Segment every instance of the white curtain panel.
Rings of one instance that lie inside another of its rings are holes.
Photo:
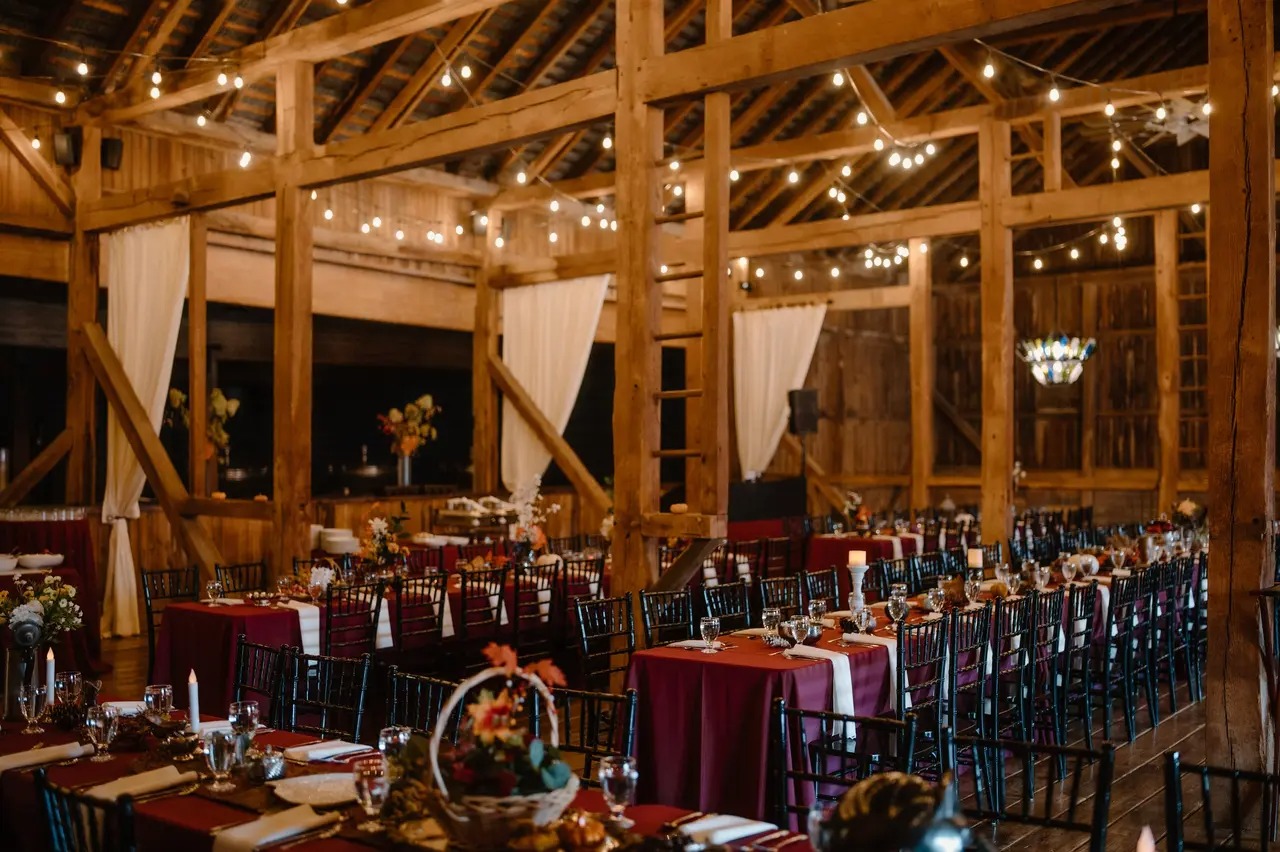
[[[611,275],[602,275],[507,289],[502,294],[502,361],[561,435],[570,418],[584,375]],[[503,400],[501,445],[501,473],[505,487],[511,492],[545,472],[552,456],[508,400]]]
[[[105,277],[108,293],[107,337],[148,416],[157,432],[161,423],[188,282],[189,220],[185,217],[156,225],[125,229],[107,235]],[[133,636],[140,632],[136,573],[125,519],[139,517],[138,501],[146,477],[113,411],[109,409],[107,427],[107,467],[102,521],[111,525],[102,625],[103,635]]]
[[[768,467],[786,427],[789,411],[786,392],[803,387],[826,312],[825,304],[734,312],[734,378],[735,422],[740,465],[745,480],[757,479]]]

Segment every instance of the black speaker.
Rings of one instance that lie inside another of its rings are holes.
[[[791,434],[796,435],[815,434],[818,430],[819,411],[817,390],[811,389],[796,389],[788,392],[788,399],[790,410],[789,430]]]
[[[123,140],[119,138],[102,138],[101,143],[101,156],[100,161],[103,168],[111,170],[118,170],[121,165],[123,149]]]
[[[83,132],[81,127],[75,126],[62,130],[56,131],[53,137],[55,161],[58,165],[69,168],[78,166],[81,158]]]

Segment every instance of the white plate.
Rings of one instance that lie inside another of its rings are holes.
[[[58,566],[62,564],[65,557],[61,554],[26,554],[18,557],[18,565],[23,568],[34,569],[50,568]]]
[[[276,796],[291,804],[305,804],[317,807],[328,807],[346,803],[357,799],[351,772],[306,775],[270,782]]]

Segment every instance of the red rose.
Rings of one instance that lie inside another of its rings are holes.
[[[495,774],[494,781],[500,796],[509,796],[515,788],[518,781],[516,774],[510,771],[504,770]]]

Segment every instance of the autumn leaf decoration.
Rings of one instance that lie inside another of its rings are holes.
[[[548,659],[539,660],[523,667],[519,666],[516,653],[510,646],[491,642],[484,648],[483,653],[493,667],[501,669],[509,676],[521,672],[538,677],[548,688],[567,685],[566,679],[562,671]]]

